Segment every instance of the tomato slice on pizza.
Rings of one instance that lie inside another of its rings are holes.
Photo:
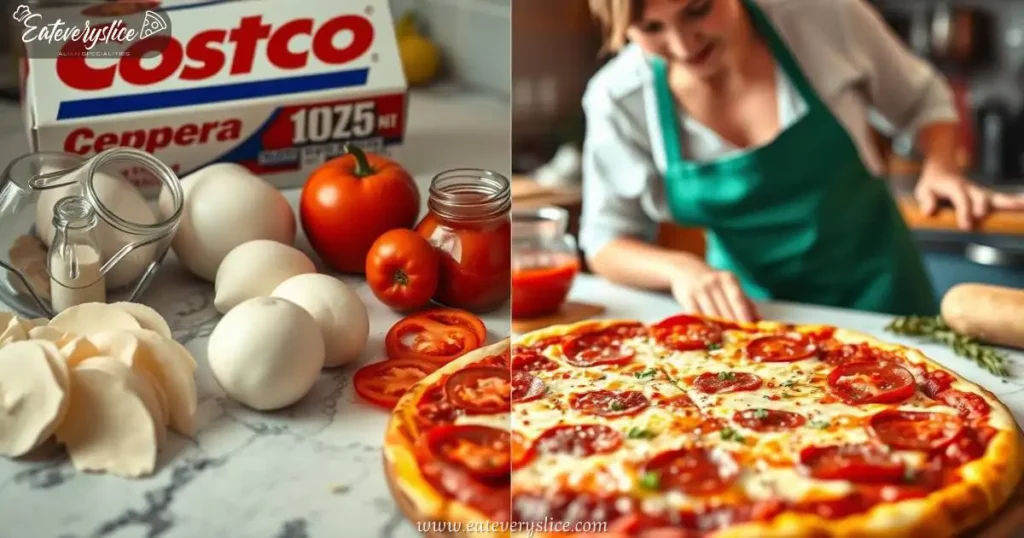
[[[441,425],[426,432],[426,446],[431,455],[447,463],[461,467],[480,480],[491,481],[501,479],[507,479],[511,471],[511,438],[508,431],[481,425]]]
[[[453,404],[471,414],[490,414],[507,412],[510,408],[510,403],[512,389],[509,370],[497,367],[487,366],[476,366],[460,370],[451,375],[445,383],[445,391],[448,398]]]
[[[948,414],[887,409],[871,416],[869,432],[882,443],[894,449],[905,450],[921,450],[925,451],[939,449],[950,443],[960,435],[964,427],[963,421],[957,416]]]
[[[835,368],[827,377],[827,383],[833,394],[846,403],[853,405],[872,403],[897,403],[910,398],[916,390],[915,378],[906,368],[891,362],[847,362]]]
[[[905,462],[889,452],[873,444],[845,444],[843,445],[813,446],[803,449],[800,454],[800,461],[806,473],[815,478],[826,480],[845,480],[857,482],[885,482],[898,483],[902,481],[905,474]]]
[[[668,348],[680,351],[687,351],[719,346],[723,338],[723,332],[720,325],[712,321],[689,315],[678,315],[666,319],[653,326],[651,332],[656,341]]]

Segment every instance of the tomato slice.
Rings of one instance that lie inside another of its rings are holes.
[[[872,416],[870,420],[870,432],[881,442],[895,449],[912,450],[937,450],[949,444],[963,431],[964,425],[959,417],[942,413],[915,412],[887,409]]]
[[[449,326],[456,326],[468,329],[477,337],[478,342],[483,343],[487,341],[487,331],[484,323],[480,318],[469,312],[464,310],[449,308],[438,308],[420,312],[416,314],[417,316],[434,321]]]
[[[742,372],[721,372],[715,373],[707,372],[700,375],[695,379],[694,386],[699,390],[705,393],[712,394],[756,390],[762,385],[762,380],[758,375]]]
[[[649,401],[642,392],[634,391],[597,390],[583,393],[575,393],[570,396],[570,406],[583,413],[607,417],[617,417],[635,415],[649,406]]]
[[[984,426],[980,428],[965,428],[961,434],[949,444],[937,451],[944,461],[950,462],[956,465],[962,465],[975,460],[983,456],[988,446],[988,443],[996,431],[990,427]]]
[[[478,348],[482,342],[471,329],[457,325],[447,325],[415,314],[401,320],[390,329],[385,338],[385,344],[388,356],[393,359],[409,358],[429,361],[438,365],[444,365],[468,352]]]
[[[736,412],[733,417],[733,421],[746,428],[759,432],[774,432],[790,430],[801,426],[806,423],[806,419],[803,415],[787,411],[768,409],[750,409]]]
[[[712,345],[720,344],[723,338],[722,327],[716,323],[695,316],[687,315],[678,315],[666,319],[655,325],[651,331],[657,341],[668,348],[681,351],[704,349]]]
[[[898,483],[903,480],[905,473],[905,463],[879,447],[867,444],[849,444],[847,445],[813,446],[803,449],[800,454],[800,461],[805,471],[812,477],[824,480],[844,480],[873,483],[877,482]]]
[[[441,425],[429,430],[426,435],[426,445],[431,454],[444,462],[461,467],[467,470],[475,477],[482,480],[493,480],[509,476],[511,471],[511,439],[508,431],[481,425]]]
[[[846,403],[853,405],[869,403],[896,403],[908,399],[914,394],[916,387],[914,377],[906,368],[890,362],[848,362],[837,367],[829,374],[827,381],[830,389],[836,396]]]
[[[599,454],[613,452],[623,444],[623,437],[620,432],[608,426],[593,424],[577,424],[556,426],[548,429],[536,439],[532,448],[538,455],[553,454],[566,454],[579,458]]]
[[[546,393],[547,388],[544,382],[537,377],[529,373],[517,370],[513,372],[511,376],[512,382],[512,392],[511,397],[513,403],[518,403],[532,401],[538,399]]]
[[[945,404],[958,410],[959,415],[964,418],[978,418],[988,416],[991,410],[990,406],[986,400],[978,394],[952,389],[948,389],[935,395],[935,399]]]
[[[445,391],[447,396],[455,405],[464,410],[469,414],[505,413],[510,409],[511,387],[510,371],[506,369],[489,366],[475,366],[465,368],[452,374],[445,383]]]
[[[814,357],[818,350],[817,346],[805,339],[798,336],[772,335],[753,339],[746,347],[748,356],[753,360],[759,362],[792,362]]]
[[[738,475],[739,467],[730,456],[712,457],[708,451],[699,447],[670,450],[656,455],[643,466],[644,479],[648,483],[644,486],[662,491],[675,489],[691,495],[708,495],[724,491]]]
[[[411,359],[393,359],[370,364],[359,369],[354,376],[354,383],[357,393],[366,400],[382,407],[393,409],[401,397],[416,383],[437,369],[437,365],[426,361]]]

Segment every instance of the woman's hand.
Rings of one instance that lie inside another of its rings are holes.
[[[923,174],[916,187],[914,195],[924,215],[934,215],[940,202],[947,201],[953,206],[960,229],[968,230],[994,210],[1024,211],[1024,195],[1011,195],[995,192],[975,184],[957,174],[936,171]]]
[[[704,270],[680,275],[671,281],[672,294],[685,310],[691,313],[740,321],[754,321],[759,317],[752,302],[746,297],[738,280],[732,273],[716,270],[708,267]]]

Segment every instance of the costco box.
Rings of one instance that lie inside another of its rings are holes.
[[[296,2],[295,0],[171,1],[49,7],[30,6],[13,14],[14,25],[25,24],[27,59],[21,83],[30,145],[35,150],[63,151],[87,156],[114,146],[140,147],[174,168],[181,177],[212,162],[237,162],[282,188],[301,185],[315,167],[341,153],[347,141],[378,152],[403,141],[407,113],[407,90],[387,2],[332,0],[331,2]],[[60,41],[60,32],[49,32],[49,43],[41,27],[27,33],[30,25],[44,27],[58,21],[62,28],[111,28],[100,47],[86,47],[97,34],[80,33],[79,39]],[[154,185],[144,171],[124,169],[126,176],[142,188]]]

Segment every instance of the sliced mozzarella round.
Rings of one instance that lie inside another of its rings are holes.
[[[66,309],[52,319],[49,325],[56,329],[81,336],[88,336],[97,333],[119,330],[127,330],[140,329],[141,325],[132,315],[119,308],[103,303],[86,303]]]
[[[101,471],[125,477],[138,477],[152,473],[155,467],[158,449],[157,422],[145,402],[143,381],[128,366],[111,357],[93,357],[82,362],[71,371],[72,386],[70,411],[56,431],[57,438],[65,445],[75,468],[82,471]]]
[[[68,410],[69,397],[43,346],[30,342],[15,342],[0,349],[0,454],[8,456],[20,456],[27,453],[47,439],[65,416]]]
[[[166,338],[173,338],[171,330],[165,318],[152,308],[144,304],[129,302],[117,302],[110,305],[122,310],[134,317],[142,329],[151,330]]]
[[[69,368],[73,368],[79,363],[91,357],[101,355],[96,346],[88,339],[84,337],[78,337],[60,347],[60,351],[66,362]]]
[[[27,332],[27,339],[32,340],[45,340],[53,343],[59,348],[72,341],[75,337],[60,330],[49,326],[35,326]]]
[[[139,364],[145,362],[134,358],[138,354],[148,353],[144,348],[136,342],[132,344],[125,339],[116,346],[120,356],[113,356],[105,353],[100,356],[101,359],[113,358],[122,365],[130,367],[136,380],[132,382],[137,393],[154,419],[154,431],[156,435],[158,448],[163,445],[166,438],[167,424],[167,419],[163,412],[157,391],[158,383],[153,375],[144,368],[140,368]],[[78,368],[94,368],[104,370],[116,376],[121,375],[121,366],[108,360],[97,360],[93,357],[79,364]]]

